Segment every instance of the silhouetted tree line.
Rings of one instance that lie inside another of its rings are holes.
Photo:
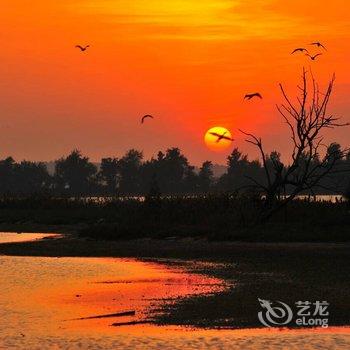
[[[134,149],[129,150],[122,158],[102,158],[99,167],[94,164],[78,150],[74,150],[66,157],[59,159],[55,162],[54,174],[50,174],[45,163],[25,161],[18,163],[10,157],[0,161],[0,194],[10,196],[26,196],[34,194],[46,194],[56,196],[127,196],[150,195],[155,196],[164,195],[199,194],[222,192],[232,192],[236,191],[253,192],[255,188],[254,184],[266,182],[265,169],[258,160],[249,160],[247,155],[242,154],[236,147],[227,158],[227,172],[218,178],[214,178],[213,165],[210,161],[205,161],[199,169],[195,168],[181,152],[178,148],[170,148],[164,152],[159,152],[157,156],[149,160],[144,160],[142,152]],[[326,193],[350,193],[350,152],[344,156],[338,143],[334,143],[329,146],[325,158],[328,162],[332,158],[333,171],[309,194]],[[276,167],[280,162],[282,166],[281,155],[275,151],[265,157],[267,166]],[[320,157],[314,157],[313,162],[321,162]],[[299,164],[301,174],[303,164]],[[288,187],[283,191],[288,195]],[[305,162],[309,158],[305,154]],[[286,172],[289,167],[284,167]]]

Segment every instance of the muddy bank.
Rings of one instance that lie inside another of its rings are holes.
[[[62,238],[23,243],[12,243],[0,245],[0,254],[25,256],[84,257],[134,257],[145,260],[154,260],[165,265],[181,267],[192,273],[200,273],[208,276],[222,278],[233,286],[224,292],[181,299],[174,303],[168,303],[162,315],[155,320],[160,324],[226,328],[248,328],[261,326],[257,318],[257,313],[259,309],[258,298],[273,300],[281,300],[291,305],[300,300],[327,300],[330,304],[330,325],[350,325],[350,292],[348,286],[348,278],[350,271],[350,246],[346,244],[308,244],[304,243],[284,244],[225,242],[209,242],[205,240],[184,239],[178,240],[157,240],[149,239],[129,241],[107,242],[79,238],[74,235],[67,235]]]

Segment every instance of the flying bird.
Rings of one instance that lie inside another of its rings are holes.
[[[80,49],[80,51],[84,52],[91,46],[89,45],[83,46],[79,45],[74,46],[79,49]]]
[[[307,52],[308,54],[308,50],[304,48],[296,48],[296,50],[295,48],[291,54],[293,54],[297,52]]]
[[[227,136],[225,136],[227,132],[227,131],[222,134],[221,134],[214,132],[210,132],[210,135],[212,135],[216,137],[217,137],[216,143],[218,143],[223,139],[231,141],[235,141],[233,139]]]
[[[246,94],[244,97],[244,99],[250,100],[255,97],[257,97],[261,99],[263,98],[261,94],[257,92],[258,93]]]
[[[151,115],[147,115],[143,116],[141,120],[141,123],[142,125],[147,118],[153,119],[155,118]]]
[[[324,50],[328,50],[326,48],[322,43],[318,42],[312,42],[314,43],[310,43],[310,45],[314,45],[318,47],[318,48],[322,47]]]
[[[306,54],[306,57],[307,55],[310,59],[314,61],[318,56],[322,55],[322,53],[319,53],[313,56],[309,54]]]

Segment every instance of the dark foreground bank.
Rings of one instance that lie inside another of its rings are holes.
[[[238,328],[261,327],[256,314],[260,309],[257,299],[279,300],[291,305],[298,301],[329,301],[329,324],[333,326],[340,325],[350,325],[350,291],[348,277],[350,273],[350,246],[346,244],[327,244],[305,243],[283,244],[228,242],[213,242],[203,239],[183,238],[185,239],[163,240],[147,239],[112,242],[99,241],[78,237],[74,235],[67,235],[60,239],[49,239],[25,243],[0,244],[0,254],[28,256],[39,256],[134,257],[142,259],[151,259],[161,263],[184,267],[192,272],[205,274],[225,279],[231,286],[228,291],[216,294],[179,299],[174,303],[166,303],[162,315],[153,321],[160,324],[186,325],[204,327],[225,327]]]

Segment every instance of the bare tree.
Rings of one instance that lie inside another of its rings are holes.
[[[334,86],[335,76],[331,79],[324,93],[320,91],[319,87],[312,74],[308,74],[303,68],[302,85],[297,87],[301,92],[294,104],[289,97],[281,83],[279,84],[284,102],[276,107],[290,129],[293,148],[291,156],[291,165],[285,166],[278,157],[268,157],[264,150],[262,139],[252,134],[239,130],[248,137],[245,140],[258,148],[262,159],[262,163],[266,177],[265,183],[260,183],[254,179],[251,179],[256,187],[264,193],[265,197],[264,209],[259,221],[267,221],[273,214],[281,209],[303,191],[307,190],[311,193],[316,187],[321,186],[321,180],[327,176],[343,170],[336,169],[335,164],[346,155],[347,149],[334,152],[328,152],[321,161],[319,157],[321,147],[328,147],[323,142],[323,132],[327,129],[345,126],[350,124],[340,122],[339,119],[328,113],[327,109]],[[288,187],[288,195],[278,199],[280,193],[286,193]]]

